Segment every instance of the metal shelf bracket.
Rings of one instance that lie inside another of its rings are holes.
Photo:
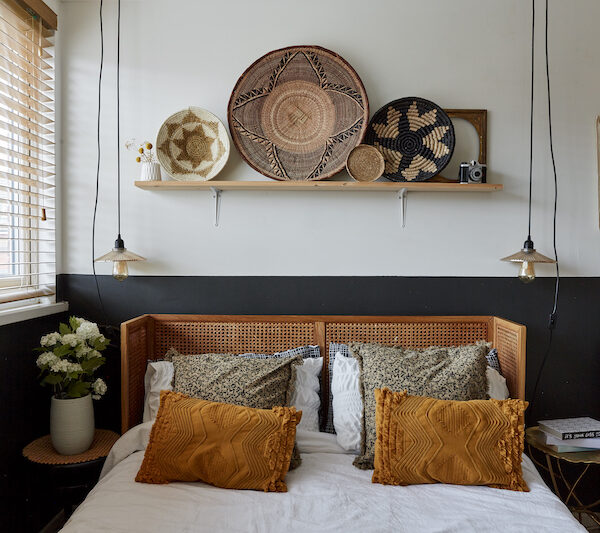
[[[401,227],[404,228],[406,227],[406,212],[407,202],[408,188],[403,188],[398,191],[398,197],[400,201],[400,209]]]
[[[215,201],[215,218],[214,223],[215,227],[218,227],[219,225],[220,210],[221,198],[222,190],[218,189],[215,187],[210,187],[213,197]]]

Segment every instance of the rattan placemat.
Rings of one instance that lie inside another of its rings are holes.
[[[234,88],[228,106],[228,120],[233,141],[243,158],[256,170],[269,177],[280,180],[319,180],[329,177],[343,169],[350,150],[361,142],[368,122],[369,110],[366,92],[358,75],[350,65],[336,53],[317,46],[296,46],[270,52],[253,63],[239,79]]]
[[[74,455],[60,455],[54,448],[52,444],[50,435],[39,438],[27,445],[23,450],[23,456],[33,462],[52,465],[81,463],[94,460],[106,456],[120,435],[110,430],[97,429],[91,447],[86,451],[82,453]]]

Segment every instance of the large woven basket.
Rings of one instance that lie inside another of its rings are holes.
[[[233,89],[228,108],[228,119],[234,144],[248,164],[264,175],[279,180],[320,180],[331,176],[343,169],[349,152],[362,141],[367,125],[369,114],[367,95],[358,75],[347,62],[334,52],[315,46],[296,46],[270,52],[251,65],[240,78]]]
[[[424,181],[440,173],[449,162],[453,154],[455,142],[454,128],[451,120],[441,107],[426,99],[416,97],[400,98],[385,105],[376,112],[369,125],[364,143],[374,145],[382,154],[385,160],[384,177],[394,181]]]

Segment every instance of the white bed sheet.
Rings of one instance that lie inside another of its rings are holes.
[[[137,484],[134,479],[142,461],[151,422],[131,429],[115,446],[105,465],[101,479],[64,527],[63,533],[128,532],[296,532],[458,532],[462,533],[501,532],[580,532],[585,530],[543,482],[529,459],[524,457],[523,474],[531,490],[525,493],[482,487],[465,487],[450,485],[424,485],[396,487],[371,484],[372,471],[360,471],[352,465],[353,456],[343,453],[331,434],[298,432],[298,443],[302,456],[302,465],[287,475],[288,493],[270,493],[221,489],[202,483],[174,483],[167,485]]]

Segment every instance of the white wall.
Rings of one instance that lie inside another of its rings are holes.
[[[132,185],[139,171],[132,153],[122,148],[123,236],[129,248],[149,259],[132,269],[140,275],[314,275],[515,276],[515,267],[498,260],[521,247],[527,228],[530,2],[522,0],[398,0],[376,1],[340,0],[268,1],[122,0],[121,138],[154,139],[163,119],[187,105],[205,107],[225,121],[227,101],[237,78],[250,63],[270,50],[294,44],[317,44],[338,52],[356,69],[366,86],[372,112],[392,99],[417,94],[448,108],[488,108],[488,149],[489,181],[503,183],[505,192],[488,194],[410,194],[405,230],[399,226],[398,201],[393,193],[281,192],[224,192],[220,228],[213,227],[213,205],[210,192],[146,192]],[[600,276],[600,235],[598,224],[595,118],[600,112],[600,31],[600,3],[595,0],[551,1],[551,66],[555,147],[560,181],[558,244],[565,276]],[[65,1],[60,10],[62,113],[63,244],[62,269],[64,273],[90,273],[92,208],[95,183],[97,79],[99,55],[98,1]],[[96,254],[110,250],[116,234],[115,58],[116,0],[105,0],[106,57],[102,122],[102,166]],[[552,178],[549,161],[543,70],[543,3],[538,0],[538,54],[533,231],[536,248],[551,256]],[[261,179],[233,149],[220,179]],[[552,266],[538,268],[541,275],[553,275]],[[97,271],[108,274],[111,265],[101,265]]]

